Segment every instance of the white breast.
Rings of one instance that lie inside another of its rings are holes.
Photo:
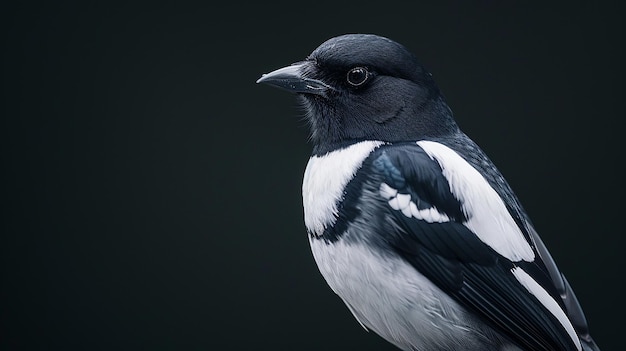
[[[303,197],[305,224],[309,232],[320,236],[326,228],[333,225],[337,217],[337,205],[342,199],[345,186],[353,178],[365,159],[375,149],[384,143],[380,141],[364,141],[345,148],[331,152],[322,156],[312,156],[309,161],[304,174],[302,193]]]

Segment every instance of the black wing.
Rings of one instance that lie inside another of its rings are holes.
[[[536,264],[543,266],[556,290],[556,300],[564,306],[568,316],[580,338],[583,345],[583,350],[599,351],[599,347],[595,343],[590,334],[586,318],[574,292],[565,277],[559,270],[549,252],[545,246],[509,185],[504,178],[485,154],[471,139],[461,132],[456,137],[438,140],[443,144],[447,145],[461,154],[464,159],[483,174],[485,178],[504,200],[511,215],[526,237],[532,244],[541,259]],[[550,282],[545,282],[547,287]]]
[[[535,253],[535,260],[531,262],[522,261],[514,262],[501,255],[483,241],[465,225],[468,218],[459,199],[452,194],[450,185],[439,164],[415,143],[382,147],[372,155],[372,163],[364,166],[372,168],[366,173],[374,175],[369,181],[381,182],[381,197],[384,189],[391,193],[395,191],[402,196],[409,195],[414,208],[431,211],[432,217],[409,216],[399,209],[387,208],[389,220],[393,221],[395,230],[381,234],[393,249],[419,271],[463,305],[521,347],[533,350],[578,350],[577,346],[567,330],[553,313],[514,276],[513,269],[521,269],[542,286],[545,290],[559,305],[562,310],[567,310],[558,294],[560,289],[554,284],[551,275],[533,243],[529,241]]]

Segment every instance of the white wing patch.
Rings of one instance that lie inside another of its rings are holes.
[[[468,218],[464,225],[477,235],[479,239],[503,256],[514,262],[522,260],[532,262],[535,256],[532,248],[526,240],[514,220],[509,213],[504,202],[483,176],[472,166],[453,150],[442,144],[431,141],[420,141],[416,143],[434,160],[438,162],[450,186],[451,193],[462,203],[462,209]]]
[[[430,223],[437,223],[448,222],[449,218],[447,215],[440,213],[437,209],[433,207],[425,209],[418,209],[415,203],[411,199],[411,194],[399,194],[397,190],[385,183],[382,183],[379,190],[382,197],[387,200],[391,208],[395,210],[400,210],[406,217],[411,218],[413,217],[420,220],[423,220]]]
[[[338,213],[337,205],[342,200],[345,187],[354,176],[367,156],[375,149],[384,143],[380,141],[365,141],[348,146],[343,149],[333,151],[322,156],[312,156],[309,160],[304,175],[302,191],[304,210],[305,224],[309,232],[319,235],[323,234],[324,230],[335,223]]]
[[[558,304],[532,277],[519,267],[514,267],[511,271],[517,280],[532,294],[541,302],[543,306],[551,312],[559,321],[576,345],[578,350],[581,350],[581,346],[580,341],[571,323],[565,313]]]

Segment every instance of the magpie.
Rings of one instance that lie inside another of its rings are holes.
[[[350,34],[328,39],[302,61],[263,75],[258,81],[296,93],[304,107],[310,128],[313,150],[304,173],[302,191],[305,224],[314,258],[327,283],[366,330],[372,330],[402,350],[558,350],[579,351],[600,350],[589,334],[587,321],[572,289],[541,240],[515,194],[489,158],[456,124],[452,112],[430,74],[404,46],[380,35]]]

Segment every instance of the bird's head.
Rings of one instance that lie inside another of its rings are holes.
[[[418,140],[428,136],[436,136],[456,132],[458,129],[453,119],[452,114],[431,76],[405,47],[389,39],[375,35],[351,34],[329,39],[312,52],[305,60],[263,75],[257,82],[269,84],[299,94],[306,109],[316,153],[327,152],[345,144],[365,140],[378,140],[392,142]]]

